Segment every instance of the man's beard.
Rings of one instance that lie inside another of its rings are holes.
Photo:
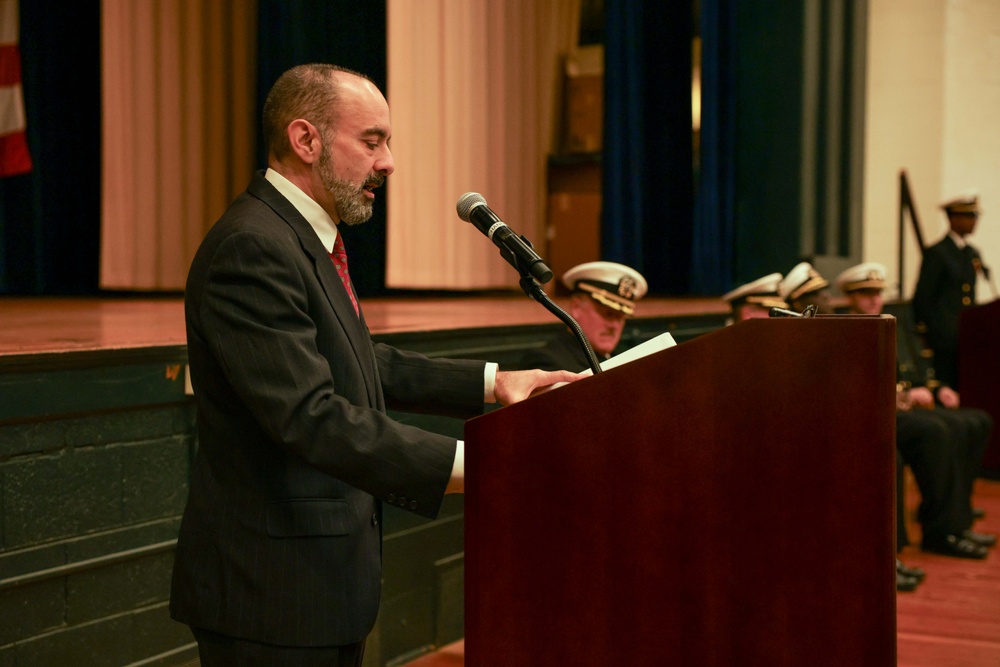
[[[384,175],[373,172],[369,175],[365,182],[358,186],[346,180],[337,179],[334,175],[332,161],[326,146],[326,141],[319,160],[318,171],[324,187],[333,195],[335,204],[341,221],[349,225],[355,225],[365,222],[371,218],[373,213],[373,200],[369,199],[366,193],[366,186],[373,188],[381,186],[384,182]]]

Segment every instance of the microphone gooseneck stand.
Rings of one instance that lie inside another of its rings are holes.
[[[792,310],[776,307],[772,307],[769,312],[769,317],[773,318],[778,317],[813,318],[816,315],[818,310],[816,305],[809,305],[800,313]]]
[[[991,270],[984,265],[981,266],[982,273],[987,283],[991,289],[994,299],[1000,298],[1000,294],[998,294],[997,287],[993,280]]]
[[[542,259],[533,252],[533,247],[525,237],[512,235],[510,239],[516,239],[532,251],[518,253],[505,242],[497,243],[502,257],[519,272],[521,289],[531,298],[540,303],[569,327],[584,351],[590,367],[595,375],[602,371],[596,356],[582,329],[576,320],[551,300],[544,291],[533,273],[543,277],[547,283],[553,275]],[[463,219],[467,219],[459,209],[459,214]]]
[[[534,300],[540,303],[569,327],[584,350],[590,367],[594,374],[602,372],[600,365],[594,352],[582,329],[576,320],[551,300],[542,288],[539,282],[528,273],[521,271],[520,285],[523,291]]]

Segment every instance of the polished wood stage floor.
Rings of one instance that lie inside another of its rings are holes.
[[[147,298],[89,299],[55,298],[49,299],[5,297],[0,300],[0,356],[182,345],[186,342],[182,298]],[[508,296],[386,299],[362,299],[362,306],[369,329],[375,334],[558,323],[557,319],[542,306],[521,293]],[[716,298],[651,299],[643,300],[637,313],[638,318],[727,312],[726,306]],[[553,297],[557,304],[565,307],[566,299]]]
[[[908,546],[900,556],[907,565],[922,567],[927,573],[927,578],[914,592],[897,594],[897,631],[898,663],[899,667],[983,667],[1000,665],[1000,548],[994,548],[985,561],[971,561],[924,553],[916,546]],[[980,479],[977,483],[974,504],[987,510],[986,517],[975,525],[977,531],[1000,534],[1000,481]],[[920,499],[911,478],[907,486],[908,526],[911,542],[919,546],[920,528],[911,518]]]

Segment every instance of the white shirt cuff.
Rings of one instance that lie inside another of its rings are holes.
[[[494,393],[496,377],[498,370],[498,364],[493,362],[487,362],[484,371],[484,403],[496,403],[496,398]]]

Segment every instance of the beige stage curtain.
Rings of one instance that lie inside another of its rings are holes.
[[[103,124],[101,286],[106,289],[170,291],[183,289],[190,261],[206,230],[249,181],[254,162],[256,2],[245,0],[102,0],[102,84]]]
[[[387,286],[398,288],[481,289],[517,287],[517,272],[500,258],[497,248],[475,228],[457,218],[456,203],[463,192],[478,191],[511,228],[530,239],[541,252],[544,245],[546,160],[555,145],[563,57],[577,42],[581,0],[388,0],[388,97],[392,114],[393,136],[391,143],[397,173],[389,179],[387,234]]]

